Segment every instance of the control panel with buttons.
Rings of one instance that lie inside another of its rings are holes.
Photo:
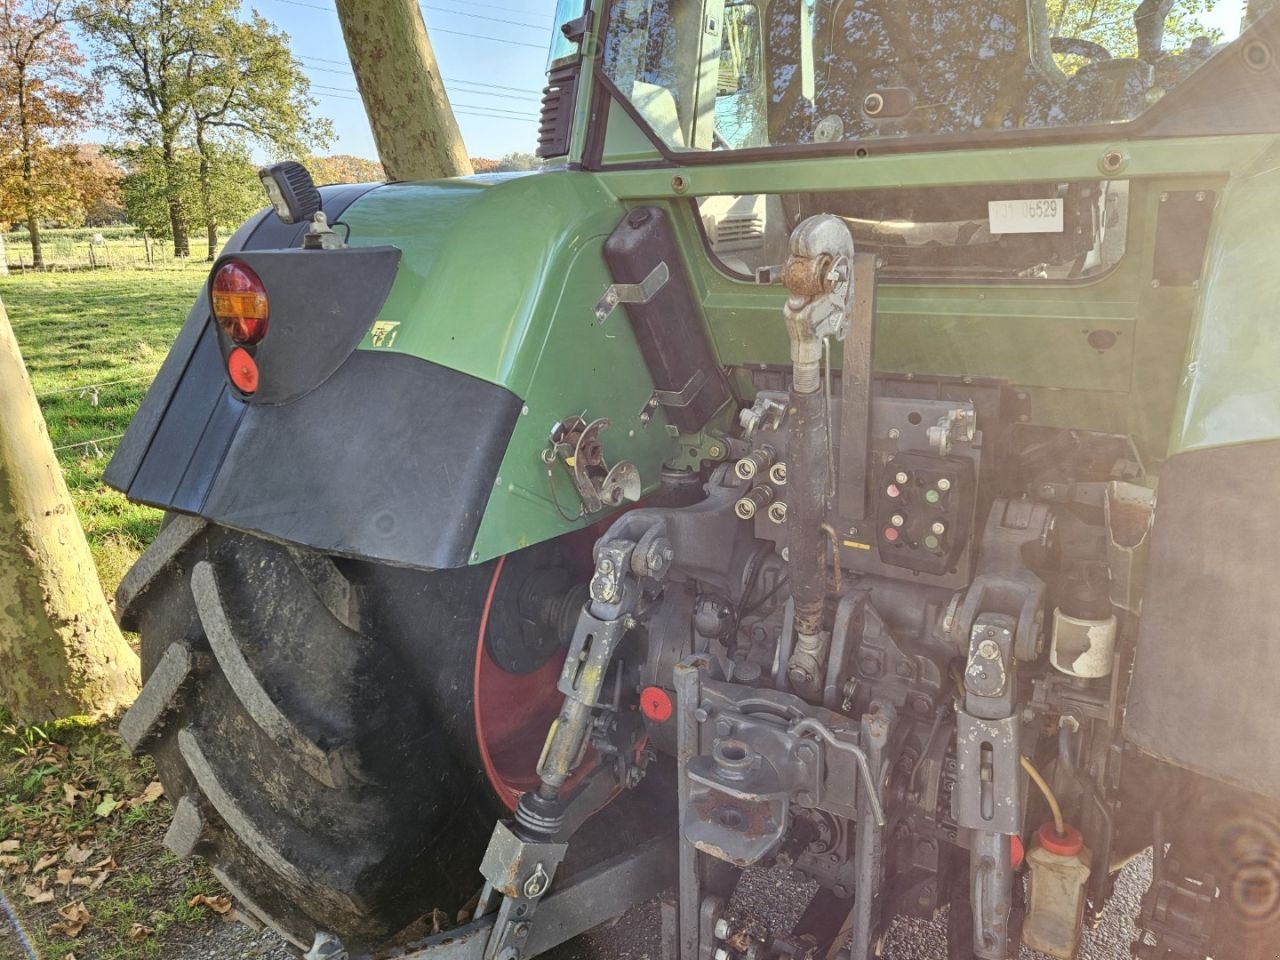
[[[972,535],[976,482],[974,461],[970,458],[907,451],[896,454],[883,467],[876,499],[877,544],[881,562],[926,574],[941,575],[950,571],[961,557]]]

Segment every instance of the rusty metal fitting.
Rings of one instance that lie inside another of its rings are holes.
[[[831,277],[834,258],[826,253],[815,257],[790,256],[784,266],[783,283],[794,294],[805,297],[816,297],[831,292],[833,281]]]

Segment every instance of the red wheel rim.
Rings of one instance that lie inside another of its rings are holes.
[[[533,673],[523,675],[506,673],[488,655],[485,642],[491,610],[505,563],[505,556],[497,560],[489,586],[480,622],[473,685],[473,713],[478,745],[485,772],[492,788],[506,807],[513,812],[521,794],[536,787],[539,783],[536,768],[549,728],[564,702],[557,685],[565,657],[557,656]],[[569,790],[588,772],[596,766],[596,758],[591,753],[566,784]]]

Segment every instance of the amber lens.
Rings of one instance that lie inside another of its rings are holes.
[[[259,343],[267,333],[269,317],[269,306],[265,288],[257,274],[244,263],[231,261],[219,268],[213,280],[211,294],[213,313],[220,328],[236,344],[251,345]]]

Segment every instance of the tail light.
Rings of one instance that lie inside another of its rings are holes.
[[[235,343],[247,346],[259,343],[267,333],[269,318],[269,305],[265,287],[256,273],[244,263],[232,260],[220,267],[213,279],[211,291],[213,314],[220,328]]]

